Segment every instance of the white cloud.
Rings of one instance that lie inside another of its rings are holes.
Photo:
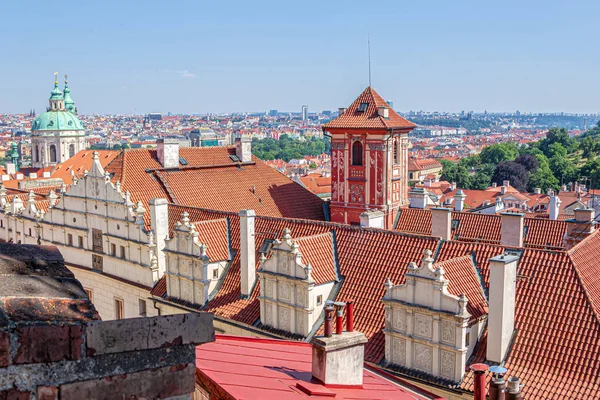
[[[196,74],[193,73],[188,71],[189,70],[179,70],[181,71],[176,71],[177,73],[178,74],[183,78],[191,79],[196,78]]]

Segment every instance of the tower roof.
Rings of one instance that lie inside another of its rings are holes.
[[[58,77],[56,72],[55,74],[55,78],[54,87],[52,91],[51,92],[50,100],[56,100],[63,99],[63,94],[58,85]]]
[[[64,93],[64,100],[65,108],[69,111],[74,112],[75,110],[75,104],[70,94],[70,90],[68,86],[68,78],[66,74],[65,77],[65,81],[63,93]]]
[[[359,129],[362,128],[379,128],[383,129],[400,128],[413,129],[416,125],[397,114],[379,94],[371,87],[367,87],[362,93],[348,108],[342,115],[330,122],[324,125],[322,129],[335,128]],[[378,107],[388,107],[388,118],[379,115]]]

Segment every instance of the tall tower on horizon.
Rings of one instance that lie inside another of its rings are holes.
[[[323,130],[331,135],[332,200],[330,206],[331,221],[356,225],[360,224],[360,214],[369,209],[381,210],[384,214],[384,228],[391,228],[399,207],[408,204],[408,133],[414,129],[416,125],[397,114],[381,96],[368,86],[361,95],[346,109],[340,109],[339,117],[323,126]]]
[[[308,121],[308,107],[307,105],[303,105],[302,108],[302,120],[305,125]]]

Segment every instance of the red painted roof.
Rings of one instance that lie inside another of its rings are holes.
[[[367,87],[363,92],[347,109],[343,114],[332,121],[323,126],[324,131],[330,128],[346,128],[350,129],[357,128],[366,128],[385,129],[398,128],[413,129],[416,125],[397,114],[377,92],[372,87]],[[387,119],[378,115],[378,107],[382,106],[387,107],[389,111],[389,116]],[[358,111],[361,103],[368,103],[368,108],[364,111]]]
[[[429,399],[438,397],[404,384],[401,380],[385,378],[375,369],[370,369],[367,365],[364,370],[362,387],[326,387],[312,379],[312,352],[310,344],[300,342],[243,337],[223,336],[217,335],[216,341],[196,347],[196,366],[199,379],[233,399],[289,400],[307,398],[321,399],[334,397],[335,399],[408,400]],[[321,394],[309,395],[299,388],[299,385]]]

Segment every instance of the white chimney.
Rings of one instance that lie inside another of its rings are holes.
[[[374,210],[370,210],[364,212],[360,214],[360,226],[364,228],[379,228],[384,229],[384,214],[382,211]]]
[[[511,341],[514,330],[515,297],[516,287],[518,256],[503,254],[490,259],[489,302],[488,325],[487,352],[486,357],[488,361],[500,363],[505,359],[507,350]]]
[[[412,188],[409,192],[409,202],[411,208],[416,208],[425,209],[427,205],[427,198],[428,194],[424,188]]]
[[[501,213],[501,245],[508,247],[523,247],[524,219],[524,214],[518,213],[504,212],[506,213]]]
[[[157,246],[158,250],[156,253],[158,264],[158,275],[153,277],[156,281],[165,273],[166,269],[165,253],[162,251],[165,247],[165,241],[168,237],[169,233],[169,226],[168,203],[167,199],[163,198],[152,198],[149,202],[151,226],[154,236],[154,240]]]
[[[254,210],[240,210],[239,214],[240,220],[240,257],[241,279],[241,294],[244,296],[250,296],[256,280],[255,243],[255,214]]]
[[[456,182],[452,182],[450,188],[452,191],[456,190],[457,186],[457,183]]]
[[[510,187],[510,181],[508,180],[504,180],[503,182],[503,186],[508,187],[506,188]]]
[[[175,168],[179,167],[179,140],[174,138],[166,138],[162,139],[157,139],[157,157],[159,161],[163,168]]]
[[[6,174],[4,174],[1,176],[1,180],[4,181],[9,181],[11,179],[10,175]]]
[[[534,188],[534,194],[538,194],[537,195],[541,194],[541,188]]]
[[[463,191],[460,188],[454,195],[454,210],[459,212],[463,212],[465,203],[466,196]]]
[[[32,171],[29,175],[29,178],[32,179],[37,179],[38,175],[37,177],[37,173],[33,172]]]
[[[492,188],[496,188],[497,187],[497,183],[495,182],[492,183]]]
[[[338,110],[338,116],[339,116],[343,115],[346,111],[346,108],[340,107]]]
[[[384,118],[389,118],[389,111],[388,107],[384,106],[379,106],[378,109],[378,115]]]
[[[311,340],[312,348],[312,376],[317,380],[325,385],[353,386],[354,387],[363,385],[364,351],[364,346],[367,342],[365,335],[359,332],[348,332],[346,331],[341,334],[334,334],[330,337],[320,336],[316,336]]]
[[[501,195],[502,195],[506,194],[507,188],[507,187],[508,186],[504,185],[500,188],[501,190]]]
[[[549,205],[549,219],[552,220],[557,220],[560,212],[560,204],[562,203],[558,196],[552,194],[550,198]]]
[[[51,174],[49,171],[43,171],[42,176],[44,178],[50,178]]]
[[[6,166],[6,172],[9,174],[15,174],[16,172],[16,165],[13,163],[7,163]]]
[[[251,153],[251,149],[252,141],[251,137],[247,136],[241,136],[243,137],[236,138],[235,142],[236,146],[236,155],[241,162],[252,162]]]
[[[439,237],[443,240],[450,240],[452,235],[451,234],[451,221],[452,215],[451,209],[447,208],[434,208],[431,210],[432,214],[432,236]]]

